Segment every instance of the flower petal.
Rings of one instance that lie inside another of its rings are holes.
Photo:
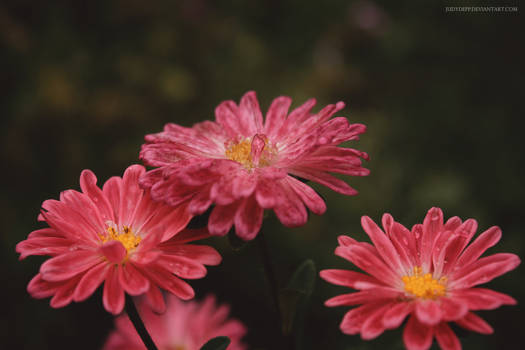
[[[148,291],[150,284],[148,279],[131,263],[126,264],[121,266],[119,270],[119,281],[125,291],[129,294],[135,296],[142,294]]]
[[[75,289],[73,296],[73,300],[76,302],[80,302],[83,301],[93,294],[95,291],[106,278],[107,273],[111,265],[103,262],[93,267],[82,276],[78,284]]]
[[[327,269],[320,271],[320,277],[329,282],[333,284],[339,285],[361,290],[366,289],[371,289],[379,287],[382,283],[375,278],[362,273],[357,272],[348,270]]]
[[[103,304],[105,309],[114,315],[121,313],[124,307],[124,303],[125,299],[124,290],[119,280],[119,271],[118,273],[119,266],[116,265],[111,267],[108,271],[104,285],[103,294]]]
[[[209,265],[217,265],[221,263],[222,258],[220,254],[213,247],[201,245],[179,244],[175,245],[163,245],[162,247],[163,253],[175,255],[183,257],[197,261],[202,264]]]
[[[43,263],[40,269],[42,276],[42,278],[48,281],[59,281],[68,279],[88,269],[101,262],[103,258],[95,252],[90,250],[80,250],[62,254],[55,257],[51,258]]]
[[[181,278],[190,279],[196,279],[204,277],[206,274],[206,268],[201,264],[191,259],[180,256],[174,255],[167,255],[163,254],[156,262],[165,269]]]
[[[408,320],[403,333],[403,340],[407,349],[408,350],[425,350],[429,349],[432,343],[433,332],[433,328],[418,321],[416,316],[411,316]]]
[[[470,264],[459,269],[454,275],[453,286],[457,289],[462,288],[462,289],[471,287],[480,284],[485,283],[515,268],[520,264],[520,260],[517,255],[508,253],[499,253],[490,256],[484,257]]]
[[[244,199],[237,210],[234,219],[236,232],[239,237],[244,240],[250,240],[254,238],[259,231],[262,224],[263,214],[264,209],[260,207],[253,196]]]
[[[500,239],[502,234],[500,228],[496,226],[493,226],[478,236],[476,240],[466,248],[459,258],[457,262],[457,266],[464,266],[469,264],[473,262],[479,258],[487,249],[495,245]]]
[[[470,330],[483,334],[493,334],[493,328],[489,324],[476,314],[470,312],[461,319],[454,321],[459,325],[464,328]]]
[[[399,256],[396,251],[390,240],[382,230],[375,223],[371,218],[367,216],[363,216],[361,219],[361,224],[364,230],[370,238],[380,255],[384,261],[390,263],[394,271],[402,271],[403,269]]]
[[[281,96],[274,99],[268,110],[266,114],[266,118],[264,128],[264,132],[270,139],[274,138],[274,137],[283,125],[289,108],[292,102],[290,98],[285,96]]]
[[[434,333],[437,341],[439,345],[442,350],[461,350],[461,345],[457,337],[447,323],[443,322],[434,328]]]
[[[383,319],[383,324],[386,329],[393,329],[399,327],[407,315],[411,313],[413,309],[413,303],[405,302],[398,302],[390,307],[389,309],[384,312]]]
[[[442,317],[442,310],[440,306],[437,301],[431,300],[417,300],[415,307],[415,314],[419,321],[430,326],[436,325],[441,321]]]
[[[116,240],[112,240],[103,244],[100,248],[101,253],[110,263],[117,264],[123,261],[127,254],[127,250],[120,241]]]

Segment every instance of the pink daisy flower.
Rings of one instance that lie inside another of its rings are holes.
[[[405,318],[410,316],[402,334],[406,348],[410,350],[429,349],[435,336],[442,350],[462,349],[460,343],[447,322],[453,322],[466,329],[485,334],[493,332],[491,326],[471,311],[493,309],[505,304],[510,305],[517,304],[512,297],[489,289],[476,287],[517,267],[521,261],[517,255],[506,253],[499,253],[479,258],[483,253],[498,242],[501,236],[501,230],[495,226],[482,233],[469,245],[477,229],[477,223],[473,218],[462,222],[460,218],[453,217],[443,224],[443,214],[440,208],[431,208],[421,224],[416,224],[410,231],[387,214],[382,217],[383,231],[367,216],[362,217],[361,224],[373,244],[358,242],[348,236],[341,236],[335,254],[353,263],[368,274],[344,270],[324,270],[320,272],[321,277],[331,283],[357,289],[357,292],[337,296],[326,301],[325,306],[359,306],[347,312],[340,325],[342,332],[348,334],[360,333],[363,340],[377,337],[385,330],[399,327]]]
[[[36,298],[52,297],[50,305],[55,308],[64,307],[72,301],[85,301],[104,281],[103,304],[106,310],[114,314],[120,313],[124,305],[125,293],[135,296],[145,294],[149,304],[157,311],[164,311],[165,305],[160,288],[168,291],[183,299],[191,299],[194,295],[193,289],[180,278],[192,279],[205,277],[206,271],[205,265],[218,265],[222,257],[212,248],[207,246],[191,245],[185,243],[210,236],[207,232],[182,231],[191,218],[185,206],[174,208],[151,200],[150,195],[138,186],[138,178],[146,171],[141,165],[132,165],[125,172],[123,177],[111,177],[100,190],[96,185],[97,179],[90,170],[84,170],[80,177],[81,192],[70,190],[62,192],[59,200],[45,200],[39,220],[47,222],[50,227],[37,230],[29,234],[28,238],[16,245],[21,260],[30,255],[48,255],[52,257],[41,265],[40,271],[30,282],[27,288],[29,293]]]
[[[317,113],[310,113],[316,101],[311,99],[288,114],[292,100],[282,95],[273,101],[264,121],[255,93],[249,91],[242,98],[238,106],[232,101],[224,101],[215,109],[216,121],[206,121],[189,128],[167,123],[163,132],[147,135],[139,157],[148,165],[159,168],[147,172],[139,181],[142,186],[151,190],[152,198],[174,206],[189,201],[188,209],[194,215],[202,214],[214,203],[208,223],[209,232],[216,235],[225,235],[234,224],[237,233],[243,240],[251,240],[257,235],[262,223],[264,209],[271,209],[286,227],[298,227],[307,222],[307,209],[318,215],[325,213],[326,205],[319,195],[297,177],[317,182],[345,195],[356,195],[357,191],[330,173],[360,176],[368,175],[369,171],[361,166],[361,158],[368,159],[368,154],[354,149],[337,147],[342,142],[356,140],[367,128],[361,124],[350,124],[345,117],[330,118],[345,106],[343,102],[327,106]]]
[[[159,350],[198,350],[209,340],[218,336],[228,336],[231,342],[227,350],[239,350],[246,349],[241,339],[247,331],[245,327],[239,320],[228,318],[229,307],[225,305],[216,305],[214,296],[207,296],[203,302],[190,301],[184,302],[170,294],[167,298],[167,311],[161,315],[156,314],[143,303],[139,303],[138,310],[148,331]],[[142,350],[146,348],[127,315],[121,315],[115,321],[117,329],[110,334],[102,350]]]

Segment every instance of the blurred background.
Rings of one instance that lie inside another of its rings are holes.
[[[19,263],[14,245],[40,226],[36,219],[42,200],[58,197],[61,190],[79,188],[78,180],[81,169],[91,168],[102,182],[114,175],[121,175],[129,164],[138,162],[138,153],[145,134],[159,132],[167,121],[187,125],[214,118],[214,107],[227,98],[238,101],[244,92],[255,89],[264,112],[274,97],[288,94],[296,107],[312,96],[319,100],[316,108],[343,100],[348,106],[338,114],[369,127],[360,140],[347,145],[370,153],[370,177],[345,179],[361,193],[349,198],[315,185],[329,205],[325,216],[311,215],[307,226],[287,230],[270,214],[263,226],[280,284],[285,285],[296,267],[308,257],[320,268],[350,268],[350,264],[332,254],[339,234],[349,234],[360,240],[367,240],[358,222],[364,214],[379,222],[384,211],[409,227],[421,221],[431,206],[443,207],[446,217],[476,218],[482,231],[495,224],[503,229],[503,239],[491,252],[512,252],[524,257],[523,209],[525,164],[522,120],[523,114],[524,39],[519,27],[522,8],[516,13],[446,13],[445,6],[501,6],[501,1],[435,2],[397,1],[160,1],[54,1],[4,0],[0,5],[0,132],[2,173],[0,266],[2,305],[0,316],[0,335],[3,349],[99,349],[113,325],[112,317],[102,307],[100,290],[85,302],[58,309],[49,308],[49,299],[35,300],[26,293],[26,285],[46,258],[33,256]],[[275,349],[278,328],[256,248],[252,243],[235,252],[224,237],[208,241],[224,255],[223,265],[210,268],[207,278],[192,282],[199,298],[214,292],[220,302],[231,304],[232,315],[246,324],[249,330],[245,340],[251,349]],[[347,308],[328,309],[322,305],[326,298],[349,291],[317,279],[310,304],[303,308],[305,333],[302,349],[402,349],[401,330],[388,331],[372,342],[342,334],[337,327]],[[523,327],[525,286],[522,266],[486,285],[515,297],[521,305],[480,313],[496,330],[491,336],[460,332],[464,349],[521,348]]]

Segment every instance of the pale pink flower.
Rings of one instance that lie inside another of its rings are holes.
[[[167,298],[167,311],[160,315],[155,313],[143,303],[139,303],[138,310],[145,326],[159,350],[199,350],[206,342],[215,337],[222,336],[228,336],[231,342],[227,350],[241,350],[246,348],[240,340],[246,332],[245,326],[239,321],[229,317],[229,307],[225,305],[217,305],[214,297],[210,295],[201,302],[192,301],[184,302],[170,294]],[[142,350],[146,348],[127,315],[122,315],[116,319],[116,330],[111,333],[102,350]]]
[[[345,117],[329,118],[344,107],[343,102],[327,106],[317,113],[310,113],[316,101],[311,99],[288,114],[292,100],[282,95],[273,101],[264,121],[255,93],[249,91],[242,98],[238,107],[233,101],[224,101],[215,109],[216,121],[206,121],[189,128],[167,123],[162,133],[147,135],[140,156],[147,165],[159,167],[146,173],[139,181],[142,186],[151,190],[152,198],[173,205],[189,202],[189,211],[195,215],[202,214],[214,203],[208,224],[209,231],[216,235],[225,235],[234,224],[237,233],[243,240],[252,240],[261,228],[264,209],[274,210],[278,218],[285,226],[294,227],[305,224],[308,216],[306,208],[316,214],[323,214],[326,209],[325,203],[316,192],[297,177],[317,182],[345,195],[354,195],[358,193],[342,180],[331,175],[335,173],[356,176],[366,176],[370,172],[361,166],[361,158],[368,159],[368,154],[354,149],[337,147],[342,142],[356,140],[367,128],[361,124],[350,124]]]
[[[410,232],[387,213],[382,218],[384,233],[369,217],[364,216],[360,222],[374,245],[358,241],[346,236],[341,236],[335,254],[353,263],[368,274],[345,270],[323,270],[320,274],[322,278],[331,283],[357,289],[357,292],[337,296],[326,301],[327,306],[359,306],[347,312],[339,326],[345,334],[361,334],[362,339],[371,339],[377,337],[385,330],[399,327],[405,318],[410,315],[402,337],[408,350],[421,350],[430,348],[434,336],[443,350],[461,349],[461,344],[447,322],[453,322],[466,329],[485,334],[493,332],[491,326],[471,311],[493,309],[505,304],[512,305],[517,303],[512,297],[489,289],[476,287],[517,267],[520,262],[518,256],[508,253],[499,253],[479,258],[483,253],[498,242],[501,236],[501,230],[495,226],[482,233],[469,245],[470,241],[477,230],[477,223],[473,218],[462,222],[460,218],[453,217],[443,224],[443,214],[440,208],[431,208],[421,224],[415,224]]]
[[[146,171],[142,165],[132,165],[125,172],[123,178],[111,177],[100,190],[96,185],[97,179],[90,170],[84,170],[80,177],[81,192],[70,190],[62,192],[59,200],[45,200],[39,220],[47,222],[50,227],[33,231],[26,240],[18,243],[16,250],[22,259],[30,255],[48,255],[52,257],[41,265],[40,271],[29,283],[27,290],[35,298],[52,297],[50,305],[55,308],[62,307],[73,301],[85,301],[104,281],[103,304],[106,310],[114,314],[120,313],[124,305],[125,293],[135,296],[144,294],[151,307],[160,312],[166,307],[160,288],[168,291],[183,299],[193,298],[194,290],[180,278],[192,279],[204,277],[206,273],[205,265],[218,265],[222,257],[210,246],[190,245],[185,243],[210,236],[207,232],[182,231],[191,218],[185,206],[174,208],[151,200],[149,194],[138,186],[138,178]]]

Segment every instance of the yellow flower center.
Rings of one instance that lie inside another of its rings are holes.
[[[404,282],[404,287],[405,291],[419,298],[430,299],[435,299],[438,297],[444,296],[446,292],[446,287],[447,277],[442,277],[438,280],[433,278],[431,273],[423,274],[421,267],[416,266],[413,270],[413,275],[407,275],[402,277],[402,281]]]
[[[98,234],[103,243],[105,243],[112,240],[116,240],[122,243],[126,250],[128,254],[136,248],[139,244],[142,238],[134,234],[131,228],[127,226],[123,226],[122,231],[117,231],[113,226],[109,225],[106,231],[106,234]]]
[[[275,148],[268,144],[268,139],[263,135],[257,135],[251,138],[247,138],[238,142],[231,142],[227,144],[225,154],[226,158],[237,162],[243,165],[247,169],[252,169],[256,167],[261,167],[268,166],[276,152]],[[254,146],[254,142],[257,137],[258,142],[262,142],[262,146]]]

